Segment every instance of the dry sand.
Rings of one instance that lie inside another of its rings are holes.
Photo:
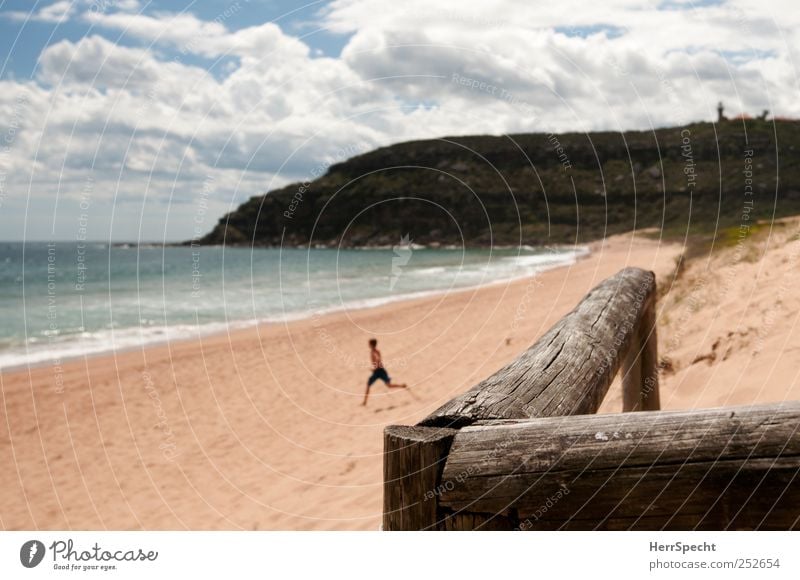
[[[1,375],[4,420],[0,429],[0,526],[7,529],[377,529],[380,523],[382,428],[389,423],[411,424],[514,358],[570,309],[596,284],[629,264],[653,270],[671,293],[659,306],[661,352],[673,363],[662,379],[663,408],[685,408],[798,398],[797,372],[800,338],[794,329],[800,298],[797,259],[800,242],[787,240],[799,228],[796,221],[780,227],[780,236],[771,236],[767,255],[757,262],[748,254],[733,261],[734,246],[711,259],[694,261],[673,281],[680,245],[659,243],[640,235],[617,236],[593,245],[591,255],[573,266],[547,272],[536,278],[284,324],[277,324],[184,342]],[[361,406],[368,361],[367,338],[376,335],[392,378],[413,385],[407,392],[375,386],[367,408]],[[603,411],[620,410],[618,386],[611,387]],[[734,268],[733,283],[725,287],[728,267]]]

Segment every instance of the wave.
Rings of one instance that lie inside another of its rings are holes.
[[[140,347],[200,337],[254,325],[259,321],[238,321],[234,322],[214,322],[195,325],[141,326],[117,329],[107,329],[70,335],[64,334],[44,338],[32,336],[24,345],[7,348],[0,351],[0,369],[5,370],[34,365],[57,364],[69,360],[86,356],[134,349]]]
[[[412,287],[405,290],[366,298],[351,297],[333,305],[308,303],[289,309],[283,307],[285,303],[279,304],[273,315],[236,320],[220,320],[211,322],[158,325],[152,320],[143,320],[141,325],[122,328],[105,328],[89,332],[79,327],[43,336],[31,336],[27,340],[15,343],[6,341],[0,347],[0,369],[5,370],[30,366],[54,364],[87,356],[123,351],[176,341],[199,338],[263,324],[274,324],[315,317],[337,312],[379,307],[387,304],[456,292],[473,290],[480,287],[495,285],[533,276],[547,270],[570,265],[589,253],[588,248],[578,247],[531,255],[504,256],[492,263],[464,264],[449,266],[435,265],[404,271],[403,275],[413,278]],[[228,314],[222,309],[219,318],[227,318]]]

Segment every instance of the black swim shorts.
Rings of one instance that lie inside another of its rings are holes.
[[[368,386],[371,386],[375,381],[380,380],[387,384],[390,383],[390,378],[384,368],[376,368],[373,372],[368,381]]]

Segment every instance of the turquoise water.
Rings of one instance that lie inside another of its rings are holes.
[[[422,295],[487,284],[531,275],[543,270],[573,262],[583,249],[468,250],[426,249],[404,246],[383,250],[204,248],[60,243],[2,243],[0,251],[0,369],[202,335],[257,323],[305,317],[315,313],[370,306]]]

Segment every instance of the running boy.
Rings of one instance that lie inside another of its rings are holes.
[[[383,365],[380,351],[377,348],[377,340],[373,338],[369,340],[369,345],[371,353],[371,366],[373,371],[367,382],[365,396],[362,405],[366,405],[367,403],[370,388],[375,381],[381,380],[390,388],[407,388],[407,384],[393,384]]]

